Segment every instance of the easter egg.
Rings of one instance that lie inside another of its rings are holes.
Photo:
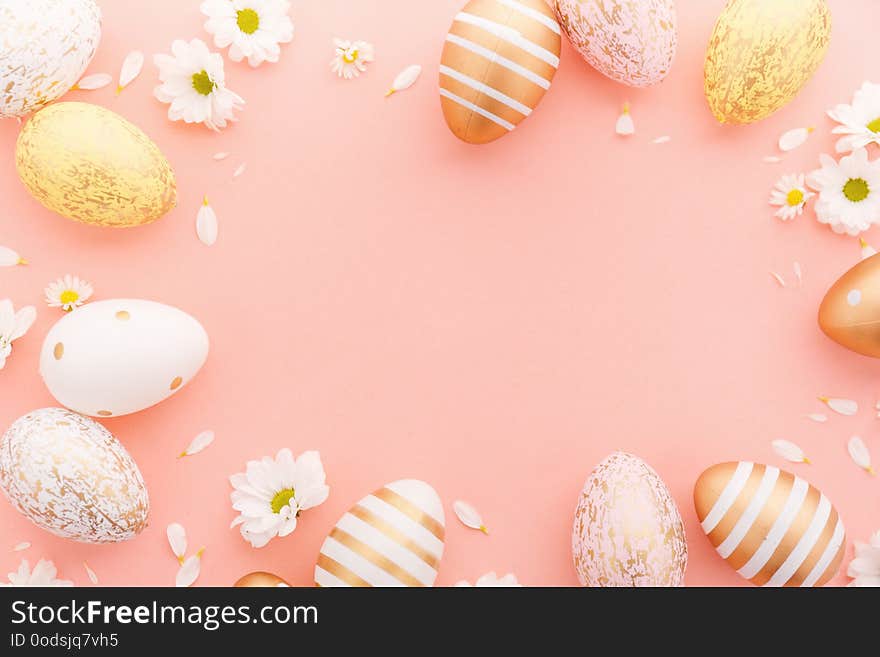
[[[748,124],[765,118],[790,102],[810,78],[823,60],[830,39],[831,17],[825,0],[729,0],[716,23],[709,42],[704,69],[704,89],[711,111],[720,123]]]
[[[848,271],[832,285],[821,302],[818,315],[819,326],[827,336],[844,347],[861,354],[880,358],[880,254],[876,254],[863,260]]]
[[[572,541],[573,560],[579,580],[584,586],[601,587],[677,587],[683,585],[687,561],[687,545],[683,523],[674,501],[664,483],[653,469],[638,457],[617,451],[605,459],[591,473],[582,490],[575,513]]]
[[[729,462],[712,466],[701,474],[694,488],[694,504],[702,528],[717,551],[739,574],[758,585],[771,586],[822,586],[835,575],[842,559],[845,547],[845,531],[837,511],[821,492],[799,477],[772,466],[745,462]]]
[[[3,0],[0,4],[0,118],[20,117],[36,110],[66,93],[80,78],[93,58],[101,37],[101,11],[94,0]]]
[[[119,227],[135,226],[155,221],[176,205],[176,184],[170,165],[157,146],[138,128],[117,114],[100,106],[76,102],[64,102],[51,105],[33,115],[21,130],[17,141],[15,157],[18,175],[32,196],[49,209],[71,219],[90,224]]]
[[[50,329],[43,343],[40,356],[40,372],[47,387],[60,404],[85,415],[105,417],[127,415],[147,408],[178,392],[195,376],[207,358],[209,342],[206,332],[198,321],[179,309],[152,301],[132,299],[115,299],[85,304],[64,316]]]
[[[569,40],[587,62],[607,77],[630,86],[641,87],[654,84],[662,80],[669,72],[675,55],[677,42],[676,13],[673,0],[555,0],[556,13],[563,30]]]
[[[432,487],[420,480],[408,479],[393,482],[364,497],[343,515],[322,544],[315,571],[315,584],[321,587],[389,587],[395,586],[430,587],[434,584],[444,548],[445,532],[445,518],[441,500]]]
[[[476,144],[489,142],[508,133],[533,111],[549,87],[558,67],[561,43],[560,28],[551,11],[543,0],[470,0],[455,17],[446,39],[440,61],[440,91],[442,111],[449,129],[463,141]]]
[[[256,571],[243,576],[235,582],[234,587],[251,587],[255,588],[268,587],[287,587],[291,586],[286,581],[274,574],[262,571]]]
[[[0,486],[15,508],[38,526],[58,536],[88,543],[108,543],[131,539],[145,528],[150,510],[146,487],[137,466],[120,442],[105,428],[93,420],[61,408],[45,408],[31,412],[15,421],[0,440]]]

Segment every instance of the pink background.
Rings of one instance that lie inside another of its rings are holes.
[[[0,242],[30,258],[31,266],[0,270],[0,296],[39,307],[38,321],[0,372],[0,428],[33,409],[55,404],[36,373],[41,339],[62,312],[44,307],[41,290],[50,280],[69,272],[93,282],[97,298],[144,297],[181,307],[202,321],[213,341],[208,362],[194,383],[154,409],[104,423],[133,454],[148,484],[153,506],[150,528],[132,542],[108,546],[80,545],[52,537],[0,502],[0,574],[15,568],[21,558],[52,558],[64,576],[86,586],[85,559],[107,585],[171,585],[177,568],[163,533],[172,520],[186,525],[192,546],[206,546],[200,585],[227,585],[251,569],[272,570],[295,584],[310,585],[318,546],[339,516],[361,496],[398,477],[421,477],[441,492],[447,511],[447,545],[438,584],[513,570],[524,584],[575,585],[569,537],[578,492],[593,466],[615,448],[639,454],[664,477],[684,517],[690,546],[689,585],[747,585],[716,555],[698,527],[691,500],[692,485],[703,468],[722,460],[749,459],[789,467],[825,491],[845,518],[849,544],[879,527],[880,482],[859,470],[846,455],[846,439],[858,432],[880,458],[876,413],[880,363],[848,352],[822,336],[816,324],[817,305],[828,286],[860,258],[857,239],[834,235],[808,213],[787,225],[773,218],[768,193],[780,174],[816,168],[819,152],[834,152],[826,109],[850,96],[876,69],[875,29],[880,13],[875,0],[829,0],[835,22],[828,58],[794,103],[765,121],[747,128],[719,127],[709,113],[702,91],[702,59],[711,28],[725,0],[678,0],[679,51],[668,80],[648,90],[632,90],[601,77],[565,42],[558,76],[539,109],[512,134],[483,148],[461,144],[447,130],[439,108],[436,73],[445,32],[463,0],[324,0],[294,3],[295,39],[283,49],[280,63],[255,69],[227,61],[227,85],[248,100],[240,122],[217,136],[204,127],[170,123],[151,93],[158,77],[153,63],[119,98],[111,87],[66,96],[108,106],[142,127],[166,153],[177,174],[180,206],[154,225],[129,231],[78,225],[47,212],[24,191],[14,170],[15,120],[0,121]],[[232,529],[227,475],[282,447],[320,450],[332,491],[327,503],[304,514],[295,533],[255,551]],[[173,38],[207,38],[197,2],[104,0],[104,38],[89,72],[117,72],[126,51],[167,52]],[[328,71],[332,36],[372,41],[378,58],[364,77],[345,83]],[[816,124],[811,140],[779,164],[762,163],[784,129]],[[207,192],[220,218],[220,238],[212,249],[198,243],[194,228],[196,210]],[[804,415],[824,411],[816,395],[846,396],[860,401],[861,413],[816,425]],[[483,511],[490,537],[461,527],[450,504],[462,497]],[[387,99],[382,96],[397,71],[414,62],[426,69],[413,89]],[[770,449],[775,438],[795,440],[815,464],[785,465]],[[208,427],[216,431],[216,443],[195,458],[174,459],[196,433]],[[627,141],[613,135],[614,123],[624,100],[630,100],[638,132]],[[794,260],[804,265],[804,286],[781,289],[767,273],[775,269],[791,282]],[[10,549],[25,539],[34,545],[22,554]],[[239,162],[248,162],[244,176],[230,178]],[[210,158],[218,150],[234,154],[222,163]],[[656,146],[650,140],[667,133],[672,142]]]

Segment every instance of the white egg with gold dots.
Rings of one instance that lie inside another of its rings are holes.
[[[45,338],[40,355],[40,372],[47,387],[60,404],[85,415],[100,417],[117,417],[146,409],[177,393],[195,377],[207,358],[209,341],[206,331],[198,321],[182,310],[157,302],[138,299],[113,299],[86,304],[65,316],[54,325]]]

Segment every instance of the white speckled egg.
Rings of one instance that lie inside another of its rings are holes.
[[[677,43],[675,6],[673,0],[555,0],[556,13],[563,30],[572,44],[589,64],[611,79],[635,87],[651,86],[666,77],[674,59]]]
[[[83,414],[104,417],[125,415],[148,408],[178,391],[194,377],[206,360],[209,348],[208,336],[199,322],[179,309],[152,301],[132,299],[115,299],[89,303],[66,315],[54,325],[45,338],[40,355],[40,372],[48,388],[60,404]]]
[[[574,564],[580,581],[585,586],[620,587],[646,587],[683,586],[687,562],[687,547],[684,527],[678,510],[666,486],[654,470],[638,457],[617,451],[601,462],[587,479],[576,508],[572,540]]]
[[[380,488],[356,503],[336,524],[322,545],[315,570],[315,584],[321,587],[430,587],[434,584],[444,548],[445,534],[445,518],[442,503],[438,495],[430,485],[420,480],[408,479],[396,481]]]
[[[40,527],[56,535],[82,542],[95,543],[118,542],[132,538],[145,528],[150,510],[146,487],[137,466],[120,442],[102,426],[93,420],[64,409],[44,408],[30,413],[16,420],[0,440],[0,486],[15,508]]]
[[[66,93],[80,78],[93,58],[101,37],[101,12],[94,0],[3,0],[0,4],[0,118],[20,117],[36,110]]]

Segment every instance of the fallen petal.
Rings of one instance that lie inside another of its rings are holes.
[[[189,445],[178,457],[179,458],[196,454],[208,447],[214,440],[214,431],[207,430],[200,433],[193,439]]]
[[[202,549],[195,554],[191,556],[184,561],[180,567],[176,576],[175,585],[178,587],[187,587],[193,584],[197,579],[200,573]]]
[[[72,89],[89,90],[96,90],[105,87],[110,84],[112,80],[112,75],[105,73],[98,73],[85,76],[76,83]]]
[[[96,574],[85,561],[83,565],[86,571],[87,575],[89,579],[93,585],[98,585],[98,578]]]
[[[413,85],[418,78],[422,70],[421,65],[411,65],[407,67],[396,76],[390,88],[386,93],[386,97],[403,90],[407,89]]]
[[[183,563],[187,547],[187,539],[184,527],[178,523],[172,523],[167,526],[166,533],[168,541],[173,553],[181,564]]]
[[[871,463],[871,457],[867,447],[862,439],[858,436],[852,436],[847,444],[848,451],[855,464],[865,470],[871,475],[876,475]]]
[[[460,500],[453,502],[453,509],[456,515],[465,526],[470,528],[479,530],[488,535],[488,530],[485,525],[480,514],[473,506],[466,502]]]
[[[781,151],[786,152],[793,150],[805,143],[810,133],[814,131],[814,127],[808,127],[806,128],[797,128],[787,131],[781,135],[778,141],[778,146]]]
[[[10,248],[2,246],[0,246],[0,267],[12,266],[28,264],[26,260],[20,256],[17,252]]]
[[[205,196],[203,202],[197,214],[196,228],[199,240],[205,245],[210,246],[216,242],[218,235],[218,227],[216,214],[213,209],[209,204],[207,196]]]
[[[858,404],[853,400],[839,398],[819,397],[818,399],[834,411],[842,415],[849,416],[855,415],[858,411]]]
[[[144,61],[144,56],[142,52],[136,50],[129,53],[123,62],[120,73],[119,80],[116,91],[117,95],[134,80],[140,73],[143,67]]]
[[[809,464],[810,460],[806,457],[802,449],[796,444],[786,440],[774,440],[771,444],[774,450],[778,455],[787,460],[796,463],[805,463]]]

